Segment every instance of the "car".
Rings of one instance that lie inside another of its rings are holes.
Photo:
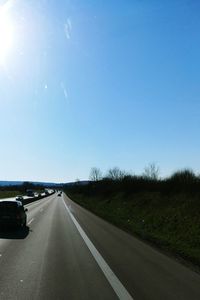
[[[0,227],[6,228],[11,226],[18,227],[26,227],[27,220],[27,216],[26,213],[28,210],[26,207],[25,209],[21,201],[11,200],[0,200]]]
[[[32,190],[27,190],[27,196],[30,197],[34,197],[34,191]]]
[[[61,193],[58,193],[58,196],[61,196]]]
[[[22,201],[23,201],[23,196],[21,195],[17,195],[15,199],[15,200]]]

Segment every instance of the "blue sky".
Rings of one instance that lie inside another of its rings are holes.
[[[191,167],[196,172],[200,172],[200,162],[199,158],[200,144],[199,134],[200,122],[200,62],[199,58],[200,48],[200,1],[175,0],[163,1],[158,0],[102,1],[83,0],[65,1],[37,1],[13,0],[0,2],[1,7],[7,7],[5,14],[9,16],[9,23],[12,28],[12,43],[6,50],[6,54],[0,66],[0,135],[1,139],[0,156],[0,180],[31,180],[63,182],[79,179],[87,179],[91,168],[95,166],[105,172],[110,168],[116,166],[138,174],[142,173],[145,166],[154,161],[160,167],[161,175],[165,176],[180,168]],[[0,27],[0,53],[6,36],[1,37]]]

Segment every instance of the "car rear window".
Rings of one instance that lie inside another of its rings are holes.
[[[16,212],[18,207],[17,204],[18,203],[14,203],[5,202],[1,203],[0,204],[0,214],[5,213],[14,213]]]

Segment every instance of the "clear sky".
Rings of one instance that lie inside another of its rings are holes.
[[[107,1],[93,0],[39,0],[0,1],[0,167],[0,180],[30,180],[64,182],[80,179],[87,179],[91,168],[95,166],[104,171],[115,166],[140,174],[148,163],[155,162],[160,168],[163,177],[177,169],[189,167],[200,173],[200,1],[176,0],[111,0]]]

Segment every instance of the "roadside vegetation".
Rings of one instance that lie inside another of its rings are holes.
[[[6,198],[15,197],[21,193],[18,191],[13,191],[15,190],[12,191],[8,190],[6,191],[0,191],[0,199]]]
[[[92,168],[90,175],[90,183],[82,185],[78,182],[70,186],[66,186],[65,191],[74,201],[119,227],[170,252],[191,262],[195,265],[200,267],[200,177],[189,169],[181,170],[176,172],[169,177],[164,179],[159,178],[159,168],[154,164],[150,164],[141,176],[132,175],[117,168],[110,169],[104,177],[98,168]]]

